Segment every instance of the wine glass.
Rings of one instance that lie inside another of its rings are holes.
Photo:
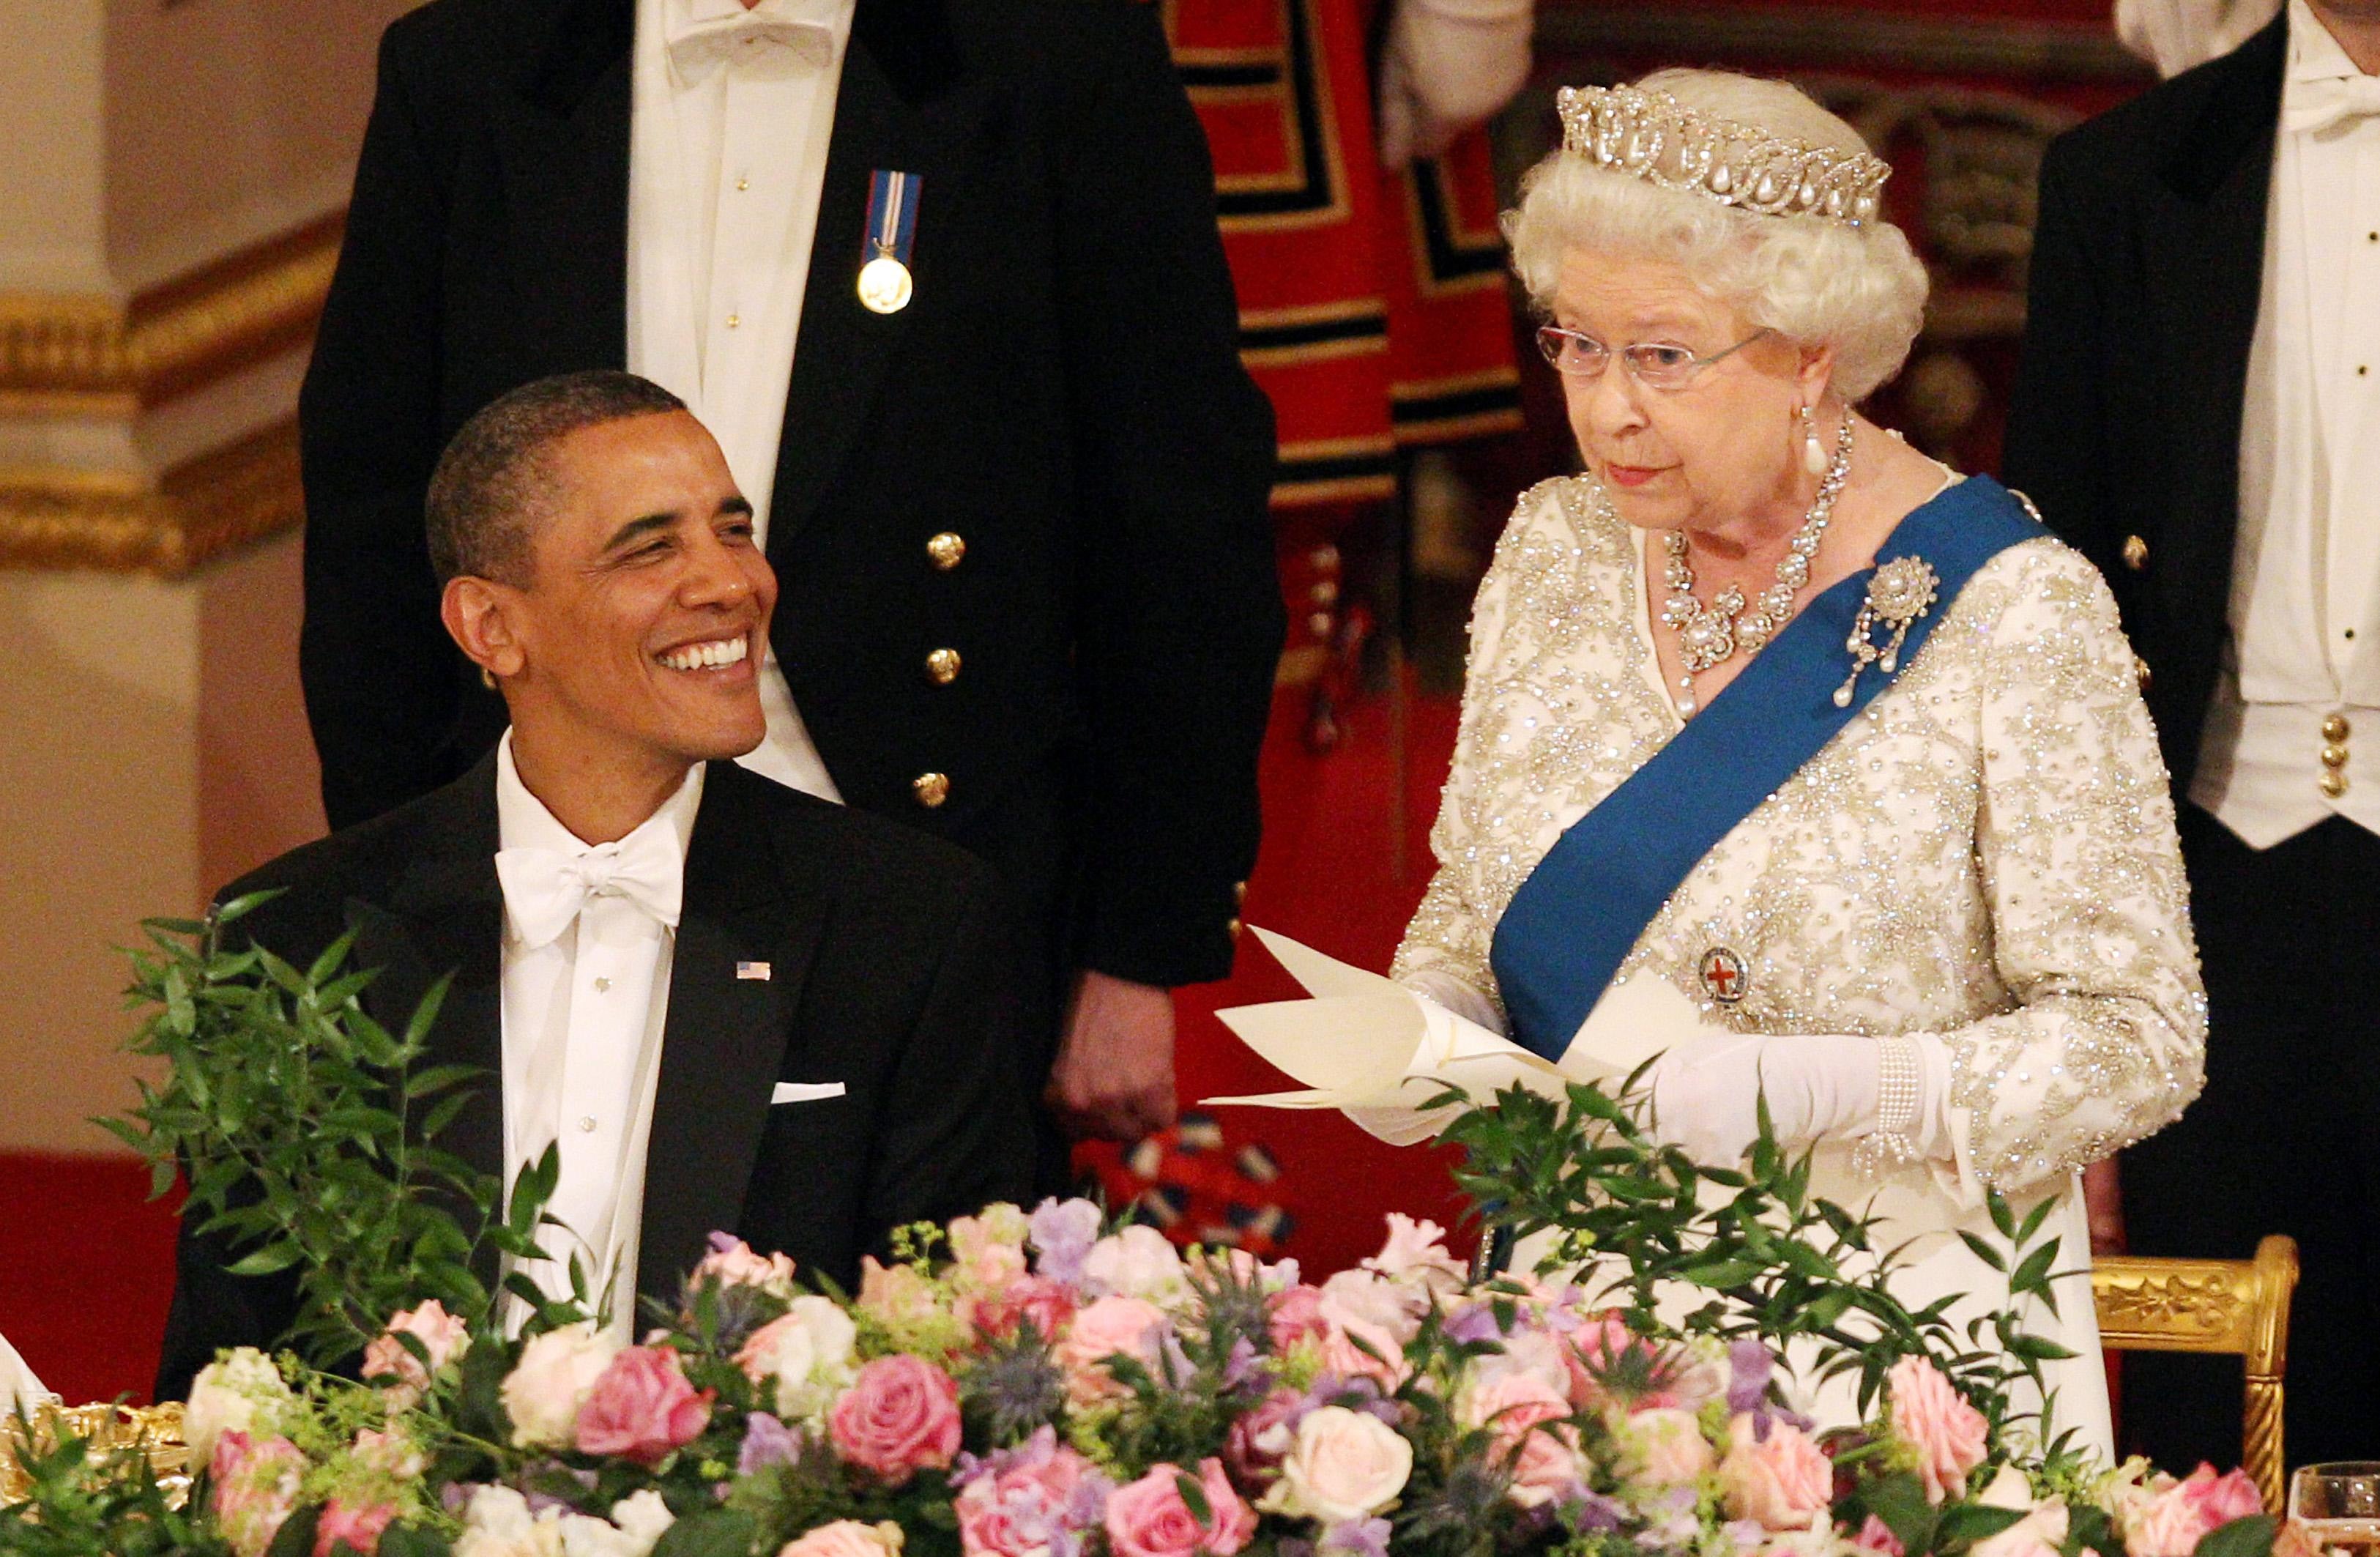
[[[2303,1526],[2308,1535],[2326,1551],[2339,1551],[2361,1557],[2380,1554],[2380,1462],[2348,1461],[2309,1465],[2300,1468],[2292,1477],[2289,1502],[2289,1518]]]

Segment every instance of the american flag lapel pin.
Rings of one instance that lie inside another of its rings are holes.
[[[746,960],[735,963],[735,977],[740,980],[769,980],[771,976],[771,965],[766,961],[752,961]]]

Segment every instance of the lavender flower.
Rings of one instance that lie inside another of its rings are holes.
[[[1381,1517],[1340,1522],[1326,1530],[1319,1544],[1319,1551],[1324,1554],[1343,1553],[1350,1557],[1388,1557],[1388,1544],[1391,1530],[1390,1522]]]
[[[1444,1334],[1457,1344],[1475,1344],[1498,1340],[1503,1332],[1491,1302],[1468,1304],[1454,1311],[1444,1323]]]
[[[739,1477],[751,1477],[765,1468],[790,1464],[798,1458],[803,1445],[802,1434],[769,1413],[753,1412],[747,1419],[747,1432],[739,1449],[737,1465]]]
[[[1621,1504],[1610,1498],[1592,1491],[1581,1485],[1574,1494],[1563,1496],[1560,1503],[1572,1527],[1580,1532],[1607,1531],[1619,1528],[1626,1513]]]
[[[1032,1211],[1028,1224],[1030,1240],[1038,1254],[1037,1271],[1073,1289],[1081,1283],[1085,1261],[1099,1235],[1101,1215],[1096,1203],[1077,1198],[1062,1201],[1053,1198],[1045,1199]]]

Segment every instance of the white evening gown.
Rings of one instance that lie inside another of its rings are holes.
[[[0,1418],[13,1417],[20,1404],[28,1408],[52,1398],[5,1337],[0,1335]]]
[[[1968,1294],[1969,1312],[2006,1305],[2006,1284],[1953,1235],[1955,1227],[1985,1228],[1982,1190],[1996,1186],[2022,1209],[2051,1195],[2072,1274],[2060,1287],[2059,1316],[2029,1315],[2029,1325],[2081,1355],[2051,1368],[2059,1422],[2106,1452],[2111,1436],[2089,1285],[2078,1170],[2170,1123],[2202,1086],[2205,1013],[2167,779],[2110,592],[2080,554],[2049,538],[2011,546],[1977,571],[1896,681],[1705,857],[1645,928],[1615,978],[1667,984],[1689,1023],[1774,1034],[1935,1035],[1950,1053],[1954,1157],[1896,1175],[1880,1205],[1906,1235],[1931,1234],[1893,1288],[1912,1308],[1943,1292]],[[1557,839],[1682,728],[1658,675],[1639,536],[1617,518],[1589,477],[1545,481],[1524,495],[1477,596],[1456,756],[1431,841],[1440,866],[1395,960],[1401,981],[1474,1020],[1505,1030],[1488,950],[1505,905]],[[1738,1004],[1707,999],[1697,969],[1712,947],[1735,951],[1749,978]],[[1867,1198],[1846,1167],[1829,1174],[1837,1199]],[[1822,1417],[1847,1419],[1841,1401],[1820,1400]]]

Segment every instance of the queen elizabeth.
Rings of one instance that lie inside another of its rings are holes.
[[[1953,1236],[1992,1186],[2022,1202],[2058,1197],[2068,1262],[2085,1264],[2078,1170],[2169,1124],[2200,1089],[2205,1017],[2167,784],[2111,595],[2089,563],[2047,534],[2020,495],[1928,459],[1855,409],[1900,367],[1921,323],[1926,274],[1878,205],[1888,169],[1847,125],[1785,84],[1719,73],[1667,70],[1628,88],[1562,92],[1564,147],[1534,168],[1505,225],[1585,466],[1523,495],[1477,596],[1457,751],[1432,839],[1439,867],[1395,960],[1405,987],[1559,1062],[1621,985],[1649,983],[1687,1016],[1649,1077],[1657,1130],[1714,1163],[1746,1149],[1764,1092],[1779,1136],[1855,1186],[1893,1186],[1909,1230],[1937,1234],[1894,1283],[1903,1300],[1959,1292],[1988,1305],[1993,1275]],[[2109,1429],[2086,1287],[2047,1325],[2079,1357],[2053,1368],[2059,1422],[2106,1448]]]

